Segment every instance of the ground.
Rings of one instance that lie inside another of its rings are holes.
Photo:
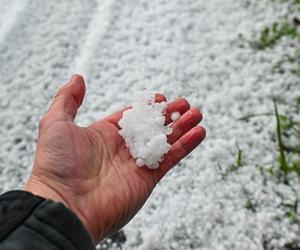
[[[101,248],[118,249],[181,249],[226,250],[300,249],[299,212],[300,186],[299,178],[295,173],[288,176],[289,183],[275,181],[272,175],[265,173],[263,169],[276,165],[278,153],[275,133],[276,125],[274,116],[266,115],[239,120],[247,115],[274,112],[273,98],[277,99],[280,113],[289,113],[295,101],[300,95],[299,75],[288,70],[272,73],[272,68],[287,53],[294,53],[300,46],[289,38],[283,38],[273,48],[255,49],[251,44],[264,28],[290,12],[290,1],[202,0],[99,0],[69,1],[0,0],[0,70],[1,74],[0,99],[0,192],[22,188],[30,173],[34,154],[39,119],[46,109],[57,88],[74,73],[83,73],[87,83],[87,94],[77,119],[79,125],[86,125],[127,104],[135,92],[144,89],[164,93],[170,100],[182,95],[191,101],[193,106],[200,108],[204,115],[203,125],[207,128],[207,140],[181,163],[158,185],[148,201],[139,213],[119,234],[102,244]],[[243,152],[242,162],[236,163],[238,148]],[[286,208],[290,206],[295,208],[291,217]],[[234,164],[239,165],[228,173]]]

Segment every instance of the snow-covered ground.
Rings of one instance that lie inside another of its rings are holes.
[[[281,249],[300,249],[300,236],[299,225],[288,218],[282,204],[295,204],[300,198],[300,185],[298,177],[291,179],[292,185],[276,184],[271,177],[260,172],[260,167],[269,166],[277,160],[274,116],[262,116],[251,119],[247,122],[237,119],[249,114],[273,112],[272,97],[279,97],[281,113],[288,112],[295,99],[300,96],[299,79],[288,71],[282,74],[273,74],[270,69],[288,50],[291,54],[296,48],[288,39],[284,39],[272,50],[257,51],[251,48],[239,38],[239,34],[250,37],[288,11],[288,3],[278,3],[268,0],[251,1],[241,0],[128,0],[63,0],[40,1],[36,0],[0,0],[0,177],[0,192],[22,187],[29,176],[34,155],[38,122],[57,88],[76,72],[85,74],[87,82],[87,95],[77,120],[83,126],[128,103],[133,93],[144,88],[163,93],[170,99],[185,95],[194,106],[201,108],[204,114],[203,124],[207,130],[207,140],[176,168],[159,184],[146,204],[136,217],[124,229],[126,240],[120,248],[150,250],[159,249],[246,250]],[[219,167],[224,169],[234,163],[238,144],[243,151],[243,167],[222,180]],[[293,242],[299,246],[291,248]],[[110,250],[118,247],[110,245]]]

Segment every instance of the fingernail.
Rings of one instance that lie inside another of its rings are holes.
[[[74,80],[77,80],[79,78],[84,78],[82,76],[78,74],[74,74],[74,76],[73,74],[69,82],[71,84],[77,81]]]
[[[62,86],[65,87],[66,87],[72,84],[73,84],[74,81],[76,77],[76,75],[72,75],[72,77]]]

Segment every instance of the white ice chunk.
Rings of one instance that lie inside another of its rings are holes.
[[[171,115],[171,120],[174,122],[179,119],[181,115],[180,114],[179,112],[173,112]]]
[[[163,159],[163,155],[168,152],[171,146],[167,141],[167,137],[172,131],[171,127],[164,126],[165,121],[164,112],[167,106],[167,102],[158,103],[154,103],[154,97],[142,95],[132,104],[132,109],[125,111],[122,118],[119,122],[121,129],[118,133],[123,137],[131,155],[136,160],[136,164],[140,167],[145,165],[149,168],[154,169],[159,167],[159,162]]]
[[[144,165],[144,161],[140,158],[137,158],[136,163],[139,167],[142,167]]]

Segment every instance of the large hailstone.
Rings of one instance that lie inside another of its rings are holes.
[[[148,99],[143,96],[138,98],[134,104],[133,102],[132,108],[124,112],[122,118],[119,122],[121,129],[118,133],[123,137],[132,157],[136,160],[136,163],[139,167],[146,166],[151,169],[155,169],[159,167],[159,164],[162,160],[164,154],[168,152],[171,146],[167,141],[167,135],[172,134],[172,128],[164,126],[165,120],[164,114],[167,104],[166,102],[156,103]]]

